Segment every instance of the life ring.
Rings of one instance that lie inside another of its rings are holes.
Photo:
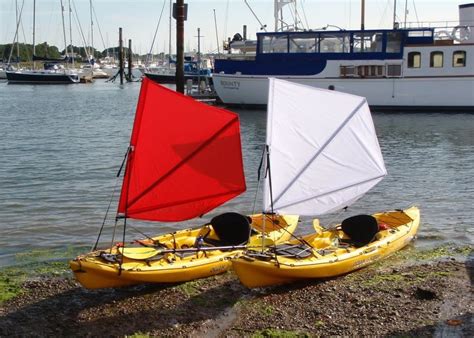
[[[458,42],[462,42],[468,40],[470,37],[471,31],[469,26],[465,25],[457,25],[459,26],[455,26],[450,34],[452,39]]]

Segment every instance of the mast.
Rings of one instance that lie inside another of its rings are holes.
[[[34,0],[33,3],[33,36],[32,34],[33,40],[32,42],[33,46],[33,70],[37,69],[36,68],[36,63],[34,59],[35,53],[35,14],[36,4],[36,0]]]
[[[16,36],[17,58],[17,64],[19,64],[19,58],[20,54],[19,49],[19,35],[17,32]],[[18,1],[17,0],[15,1],[16,19],[17,23],[19,23],[18,3]],[[17,27],[19,27],[18,25]]]
[[[65,48],[64,51],[67,57],[67,42],[66,33],[64,17],[64,9],[63,0],[60,0],[61,8],[62,20],[63,32],[64,44]],[[67,61],[66,64],[66,68],[68,68],[69,67]]]
[[[91,33],[91,52],[88,54],[92,55],[92,59],[94,59],[94,48],[93,31],[93,17],[92,4],[92,0],[90,0],[90,15]]]
[[[68,0],[69,14],[69,24],[70,42],[70,56],[72,59],[72,66],[74,69],[74,53],[72,41],[72,13],[71,4],[71,0]]]

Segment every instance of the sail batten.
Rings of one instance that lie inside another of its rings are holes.
[[[270,195],[270,178],[266,178],[264,186],[264,211],[274,211],[280,213],[293,213],[308,216],[313,216],[337,210],[353,203],[375,185],[386,175],[386,171],[370,112],[365,98],[339,92],[325,90],[276,79],[270,79],[268,110],[267,133],[268,156],[271,167],[273,201]]]
[[[159,85],[146,78],[142,84],[130,144],[130,151],[127,161],[118,210],[124,217],[156,221],[181,221],[200,216],[242,193],[246,189],[244,175],[238,115],[229,111],[200,103],[190,98]]]

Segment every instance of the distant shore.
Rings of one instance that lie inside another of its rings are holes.
[[[222,336],[293,337],[346,335],[355,336],[474,336],[472,290],[474,274],[473,247],[443,247],[422,251],[410,248],[368,268],[335,279],[320,281],[307,281],[284,286],[250,290],[242,286],[232,272],[213,277],[175,285],[144,285],[120,289],[96,290],[84,290],[72,278],[64,261],[34,266],[28,274],[28,266],[0,269],[0,283],[3,301],[0,305],[0,336],[133,336],[137,337],[156,336],[195,336],[218,337]]]

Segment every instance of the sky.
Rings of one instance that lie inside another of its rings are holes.
[[[101,51],[107,46],[118,45],[118,28],[122,26],[125,46],[131,38],[135,53],[145,54],[152,50],[155,53],[168,51],[169,21],[169,0],[92,0],[95,16],[93,20],[94,47]],[[188,5],[188,19],[185,23],[185,51],[198,50],[197,28],[201,28],[201,52],[217,52],[217,40],[222,46],[222,41],[238,32],[242,33],[242,25],[247,25],[248,38],[255,38],[257,32],[261,32],[259,23],[243,0],[185,0]],[[360,29],[360,0],[297,0],[301,23],[306,28],[317,29],[329,24],[346,29]],[[405,2],[407,6],[407,22],[438,22],[443,25],[455,26],[458,19],[458,5],[473,2],[469,0],[397,0],[397,21],[405,21]],[[22,6],[19,42],[32,43],[33,11],[33,0],[0,0],[0,44],[11,43],[15,37],[16,21],[15,3],[18,3],[19,13]],[[47,42],[60,48],[64,46],[63,30],[60,0],[36,0],[36,43]],[[65,6],[66,35],[69,44],[69,18],[68,5],[69,1],[73,9],[72,40],[74,45],[90,44],[91,38],[89,0],[66,0],[62,0]],[[392,28],[394,0],[366,0],[365,29]],[[254,13],[262,23],[267,25],[267,30],[272,31],[274,27],[273,10],[273,0],[247,0]],[[172,20],[172,43],[175,44],[176,21]],[[159,22],[158,31],[156,40],[152,47],[153,36]],[[159,20],[162,9],[163,14],[160,22]]]

